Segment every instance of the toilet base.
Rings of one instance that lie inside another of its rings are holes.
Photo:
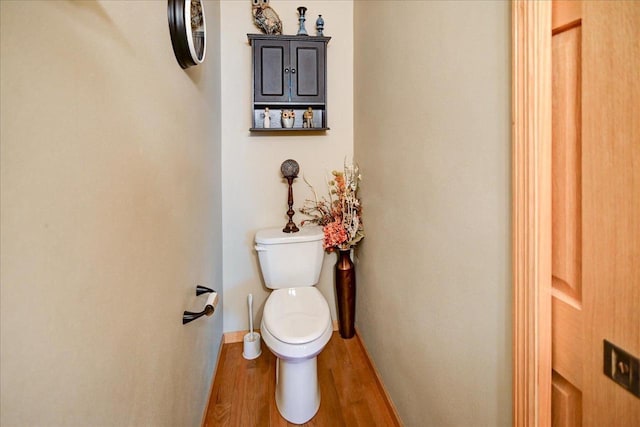
[[[276,387],[275,398],[277,407],[281,415],[288,421],[295,424],[302,424],[310,420],[317,412],[319,408],[321,399],[317,373],[317,355],[311,358],[299,360],[285,360],[277,357],[276,368]]]

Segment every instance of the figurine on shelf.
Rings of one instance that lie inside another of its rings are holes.
[[[295,120],[295,111],[293,110],[285,110],[283,109],[281,113],[281,117],[282,127],[285,128],[293,128],[293,127]]]
[[[263,127],[266,128],[270,128],[270,112],[268,107],[265,107],[263,115],[264,116]]]
[[[277,13],[269,5],[269,0],[252,0],[253,16],[255,25],[266,34],[270,35],[275,34],[282,34],[282,23]]]
[[[324,36],[323,32],[324,26],[324,21],[322,17],[322,15],[319,15],[317,20],[316,21],[317,36],[321,36],[320,37]]]
[[[308,108],[303,114],[303,127],[306,128],[312,128],[314,127],[313,120],[313,112],[312,107],[308,107]]]

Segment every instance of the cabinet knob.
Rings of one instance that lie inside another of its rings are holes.
[[[289,73],[289,68],[285,68],[284,71],[285,73]]]
[[[292,68],[291,71],[292,74],[295,74],[296,73],[296,69],[294,68]]]

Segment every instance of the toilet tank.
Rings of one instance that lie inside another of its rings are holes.
[[[260,266],[266,287],[273,289],[312,286],[318,283],[324,257],[323,242],[324,237],[322,227],[318,226],[300,227],[300,232],[292,233],[284,233],[281,228],[271,228],[258,231],[255,237],[255,248],[258,254]]]

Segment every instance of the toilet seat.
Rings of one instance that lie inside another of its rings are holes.
[[[287,288],[274,290],[266,301],[261,324],[261,331],[264,342],[278,358],[290,360],[301,360],[317,356],[331,338],[333,330],[328,304],[320,292],[314,287],[305,287],[301,288]]]
[[[314,287],[299,287],[274,290],[266,301],[263,314],[263,324],[273,336],[283,343],[292,344],[304,344],[312,342],[320,337],[331,323],[330,311],[327,302],[320,292]]]

